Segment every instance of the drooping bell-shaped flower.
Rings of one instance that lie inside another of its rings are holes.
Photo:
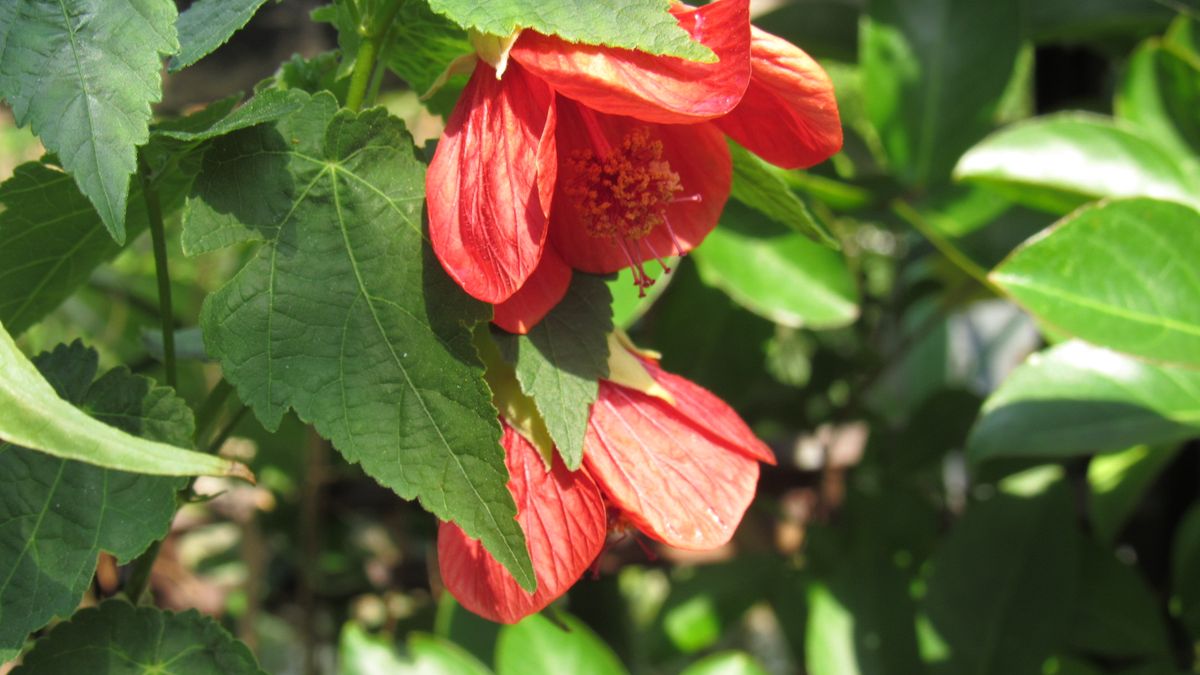
[[[452,278],[472,296],[497,305],[495,323],[512,332],[527,332],[565,295],[573,269],[602,274],[630,267],[641,290],[653,282],[643,264],[685,253],[698,245],[716,223],[730,192],[731,168],[725,133],[774,164],[791,168],[816,164],[840,149],[842,137],[832,86],[825,72],[802,51],[749,25],[748,0],[719,0],[698,9],[677,4],[670,10],[681,26],[719,58],[710,64],[623,49],[570,43],[526,30],[503,55],[477,64],[441,140],[427,176],[430,234],[435,252]]]
[[[510,574],[477,542],[467,538],[455,524],[442,524],[438,536],[439,565],[445,586],[466,608],[492,620],[509,624],[541,609],[568,590],[601,552],[607,527],[634,527],[652,539],[677,548],[706,551],[728,543],[755,494],[760,462],[774,463],[774,456],[727,404],[700,386],[661,369],[654,360],[625,351],[616,355],[626,363],[620,370],[639,369],[643,384],[633,377],[621,377],[623,384],[603,379],[589,418],[582,469],[570,473],[556,456],[549,471],[534,446],[505,421],[503,441],[510,473],[509,487],[518,506],[518,519],[524,531],[539,586],[534,594],[525,593]]]

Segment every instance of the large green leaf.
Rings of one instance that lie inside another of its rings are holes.
[[[21,675],[56,675],[91,672],[112,675],[266,675],[259,668],[249,648],[231,635],[216,621],[193,610],[177,614],[150,607],[136,608],[121,600],[109,600],[98,607],[81,610],[68,622],[55,627],[48,637],[38,642],[15,673]]]
[[[217,138],[208,149],[185,216],[185,240],[225,244],[244,238],[267,242],[231,281],[205,301],[201,318],[208,352],[221,361],[226,376],[268,429],[277,427],[288,407],[316,426],[347,458],[405,498],[416,498],[439,518],[456,521],[469,536],[476,538],[528,588],[535,581],[507,482],[496,412],[471,337],[470,325],[488,318],[488,307],[469,299],[443,272],[423,237],[420,218],[425,174],[403,125],[380,108],[359,115],[339,109],[333,96],[324,93],[287,119]]]
[[[945,181],[959,156],[993,127],[995,115],[1014,71],[1021,42],[1019,0],[993,0],[986,2],[964,2],[957,0],[870,0],[861,38],[861,59],[868,116],[877,128],[894,172],[908,184],[926,185]]]
[[[924,605],[935,629],[950,649],[951,666],[946,672],[980,675],[1008,675],[1041,672],[1041,665],[1068,630],[1077,586],[1080,538],[1074,528],[1070,494],[1060,482],[1044,493],[1025,499],[1001,493],[988,501],[973,503],[934,556]]]
[[[840,253],[821,245],[794,231],[766,222],[762,216],[731,204],[722,217],[722,225],[710,233],[701,246],[692,253],[704,281],[725,291],[737,302],[748,309],[779,324],[792,327],[832,328],[852,323],[858,316],[858,293],[854,277]]]
[[[1200,372],[1156,366],[1078,341],[1070,341],[1034,355],[1014,371],[986,402],[969,442],[969,454],[976,460],[998,457],[1058,458],[1090,453],[1121,450],[1140,443],[1167,443],[1200,435]]]
[[[991,274],[991,279],[1034,315],[1055,328],[1097,344],[1155,361],[1200,366],[1200,275],[1193,262],[1200,258],[1200,213],[1182,205],[1146,199],[1109,202],[1075,212],[1049,230],[1023,244]]]
[[[171,72],[176,72],[193,64],[214,51],[230,39],[232,35],[245,26],[266,0],[197,0],[180,15],[176,24],[180,46],[178,53],[169,60],[168,67]]]
[[[1200,576],[1195,573],[1200,567],[1200,502],[1189,510],[1176,530],[1172,553],[1173,610],[1181,618],[1194,640],[1200,641]]]
[[[118,470],[144,474],[175,476],[202,475],[232,475],[252,480],[252,476],[243,465],[214,456],[182,449],[168,444],[141,439],[92,418],[60,396],[17,347],[10,335],[0,325],[0,372],[5,374],[0,380],[0,440],[40,451],[59,458],[78,461]],[[180,445],[191,445],[189,438]]]
[[[715,56],[710,49],[692,40],[667,10],[670,4],[667,0],[611,0],[601,3],[590,0],[560,0],[556,2],[536,0],[429,0],[430,7],[466,28],[496,35],[508,35],[519,29],[531,29],[540,33],[559,36],[570,42],[607,45],[700,61],[716,61]]]
[[[991,187],[1020,203],[1056,213],[1065,213],[1086,202],[1104,197],[1150,197],[1200,205],[1200,182],[1175,155],[1132,126],[1118,123],[1109,118],[1085,113],[1062,113],[1015,124],[993,134],[969,150],[954,169],[958,178]]]
[[[176,6],[168,0],[40,0],[0,3],[0,94],[12,107],[18,125],[30,124],[48,149],[57,154],[82,191],[93,202],[102,221],[118,244],[126,241],[125,218],[130,176],[137,169],[137,146],[147,142],[152,103],[161,99],[160,55],[171,54],[180,48],[175,34]]]
[[[1184,156],[1200,152],[1200,122],[1194,112],[1200,104],[1200,62],[1177,44],[1159,39],[1152,39],[1143,44],[1132,56],[1120,84],[1114,104],[1117,116],[1139,126],[1144,132],[1162,145]]]
[[[356,623],[347,623],[342,630],[339,647],[339,672],[344,675],[489,675],[491,671],[459,646],[442,638],[416,633],[409,634],[406,654],[401,654],[389,640],[370,635]]]
[[[565,298],[527,335],[496,335],[497,342],[506,361],[512,364],[522,391],[532,398],[566,466],[573,471],[582,464],[584,441],[590,409],[598,394],[598,380],[608,376],[608,334],[612,332],[611,295],[603,278],[576,272]]]
[[[56,616],[69,616],[90,585],[99,552],[105,550],[127,562],[166,534],[176,509],[175,492],[183,486],[183,479],[137,475],[66,460],[0,441],[0,535],[0,663],[12,657],[30,632],[43,626]],[[123,369],[113,370],[94,382],[98,355],[78,342],[39,356],[35,363],[48,382],[68,401],[88,410],[97,419],[144,438],[182,445],[190,444],[193,430],[192,415],[186,404],[169,390]]]
[[[531,615],[517,624],[505,627],[501,630],[496,650],[496,670],[499,675],[559,675],[565,673],[576,675],[622,675],[628,672],[608,646],[589,628],[573,616],[560,613],[556,616],[561,626],[539,614]]]

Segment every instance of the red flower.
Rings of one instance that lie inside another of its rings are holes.
[[[769,161],[790,168],[817,164],[841,148],[842,134],[831,83],[821,67],[797,47],[749,26],[748,0],[719,0],[698,9],[676,4],[671,10],[679,24],[720,58],[716,63],[700,63],[617,48],[581,45],[527,31],[517,38],[501,80],[492,66],[479,62],[451,117],[427,175],[430,233],[434,250],[449,274],[473,297],[498,305],[495,323],[512,332],[527,332],[565,293],[573,269],[600,274],[633,267],[640,287],[651,284],[642,263],[690,251],[715,225],[730,191],[731,169],[725,133]]]
[[[446,588],[468,609],[495,622],[511,623],[540,610],[567,591],[600,554],[609,522],[604,509],[606,504],[617,522],[631,523],[649,537],[679,549],[704,550],[727,544],[754,496],[760,460],[774,464],[774,456],[731,408],[711,393],[688,380],[663,371],[652,360],[641,361],[647,372],[673,402],[603,380],[588,423],[583,469],[569,472],[556,455],[548,472],[535,448],[503,420],[506,461],[510,474],[509,489],[514,497],[538,582],[537,592],[529,595],[483,547],[452,523],[441,523],[438,536],[439,565]]]

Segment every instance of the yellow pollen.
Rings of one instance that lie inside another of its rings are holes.
[[[643,127],[630,132],[607,157],[599,157],[591,150],[575,150],[568,161],[572,171],[564,191],[574,202],[590,236],[637,242],[665,221],[667,207],[682,190],[679,177],[663,158],[663,142],[651,138],[649,130]]]

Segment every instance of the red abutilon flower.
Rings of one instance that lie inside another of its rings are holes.
[[[831,82],[819,65],[799,48],[749,25],[748,0],[718,0],[699,9],[677,4],[670,9],[680,25],[719,58],[712,64],[618,48],[571,44],[562,39],[525,30],[503,55],[479,62],[451,117],[427,175],[430,234],[435,252],[450,275],[472,296],[497,305],[495,323],[512,332],[527,332],[564,296],[573,270],[604,274],[631,266],[641,289],[652,283],[642,263],[688,252],[714,227],[730,192],[731,166],[725,134],[772,163],[788,168],[807,167],[824,160],[841,148],[842,134]]]
[[[503,444],[510,476],[508,486],[518,507],[517,519],[524,532],[539,587],[531,595],[475,540],[469,539],[456,524],[441,523],[438,535],[439,566],[445,587],[465,607],[490,620],[509,624],[540,610],[567,591],[590,566],[603,548],[609,523],[630,524],[649,537],[673,547],[692,550],[712,549],[728,543],[755,493],[760,461],[774,464],[774,456],[727,404],[700,386],[662,370],[653,360],[642,358],[641,365],[653,386],[646,391],[603,380],[589,418],[582,468],[572,473],[555,454],[549,471],[535,447],[503,419]]]

